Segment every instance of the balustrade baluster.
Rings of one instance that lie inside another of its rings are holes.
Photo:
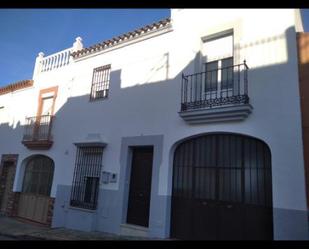
[[[64,53],[61,53],[60,56],[59,63],[59,67],[62,67],[63,63],[63,61]]]
[[[69,61],[68,54],[66,51],[64,54],[65,57],[63,58],[65,58],[64,65],[67,65]]]
[[[49,71],[52,70],[53,61],[53,57],[50,57],[50,62]]]
[[[48,59],[44,59],[44,72],[47,71],[48,63]]]
[[[56,68],[57,61],[57,57],[55,54],[53,57],[53,65],[52,69]]]
[[[46,60],[42,60],[41,63],[41,72],[44,72],[45,68],[45,66]]]
[[[61,54],[57,54],[56,57],[56,62],[55,60],[56,64],[55,62],[55,68],[58,68],[59,64],[59,55]]]

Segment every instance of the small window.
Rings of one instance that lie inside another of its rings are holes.
[[[92,85],[91,89],[90,100],[103,99],[108,97],[109,91],[110,73],[111,65],[106,65],[94,69],[93,72]]]
[[[89,204],[94,203],[96,202],[97,194],[98,194],[99,182],[99,177],[92,177],[86,176],[88,177],[85,177],[86,186],[85,187],[85,191],[84,202]]]
[[[77,147],[77,154],[72,187],[70,204],[73,206],[82,208],[95,210],[97,205],[97,201],[99,189],[100,174],[102,165],[103,147]]]

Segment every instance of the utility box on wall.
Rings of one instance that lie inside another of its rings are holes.
[[[117,175],[116,173],[106,172],[108,171],[103,171],[102,174],[102,178],[101,183],[105,184],[112,183],[116,183],[117,181]]]

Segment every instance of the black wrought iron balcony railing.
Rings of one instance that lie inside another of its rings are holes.
[[[194,110],[204,108],[212,108],[226,105],[249,104],[248,87],[248,67],[245,60],[244,63],[215,69],[189,75],[182,75],[181,96],[181,111]]]
[[[45,147],[49,148],[52,144],[52,137],[51,133],[53,117],[52,115],[40,115],[42,116],[30,117],[26,118],[26,122],[24,131],[23,140],[23,144],[28,147]]]

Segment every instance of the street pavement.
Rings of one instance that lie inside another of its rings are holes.
[[[99,232],[86,232],[68,229],[62,228],[51,228],[44,226],[28,222],[24,220],[9,217],[0,215],[0,240],[58,240],[159,240],[155,238],[132,237],[130,236],[122,236],[114,234]]]
[[[16,240],[16,238],[8,237],[9,236],[4,236],[0,235],[0,241],[9,240]]]

